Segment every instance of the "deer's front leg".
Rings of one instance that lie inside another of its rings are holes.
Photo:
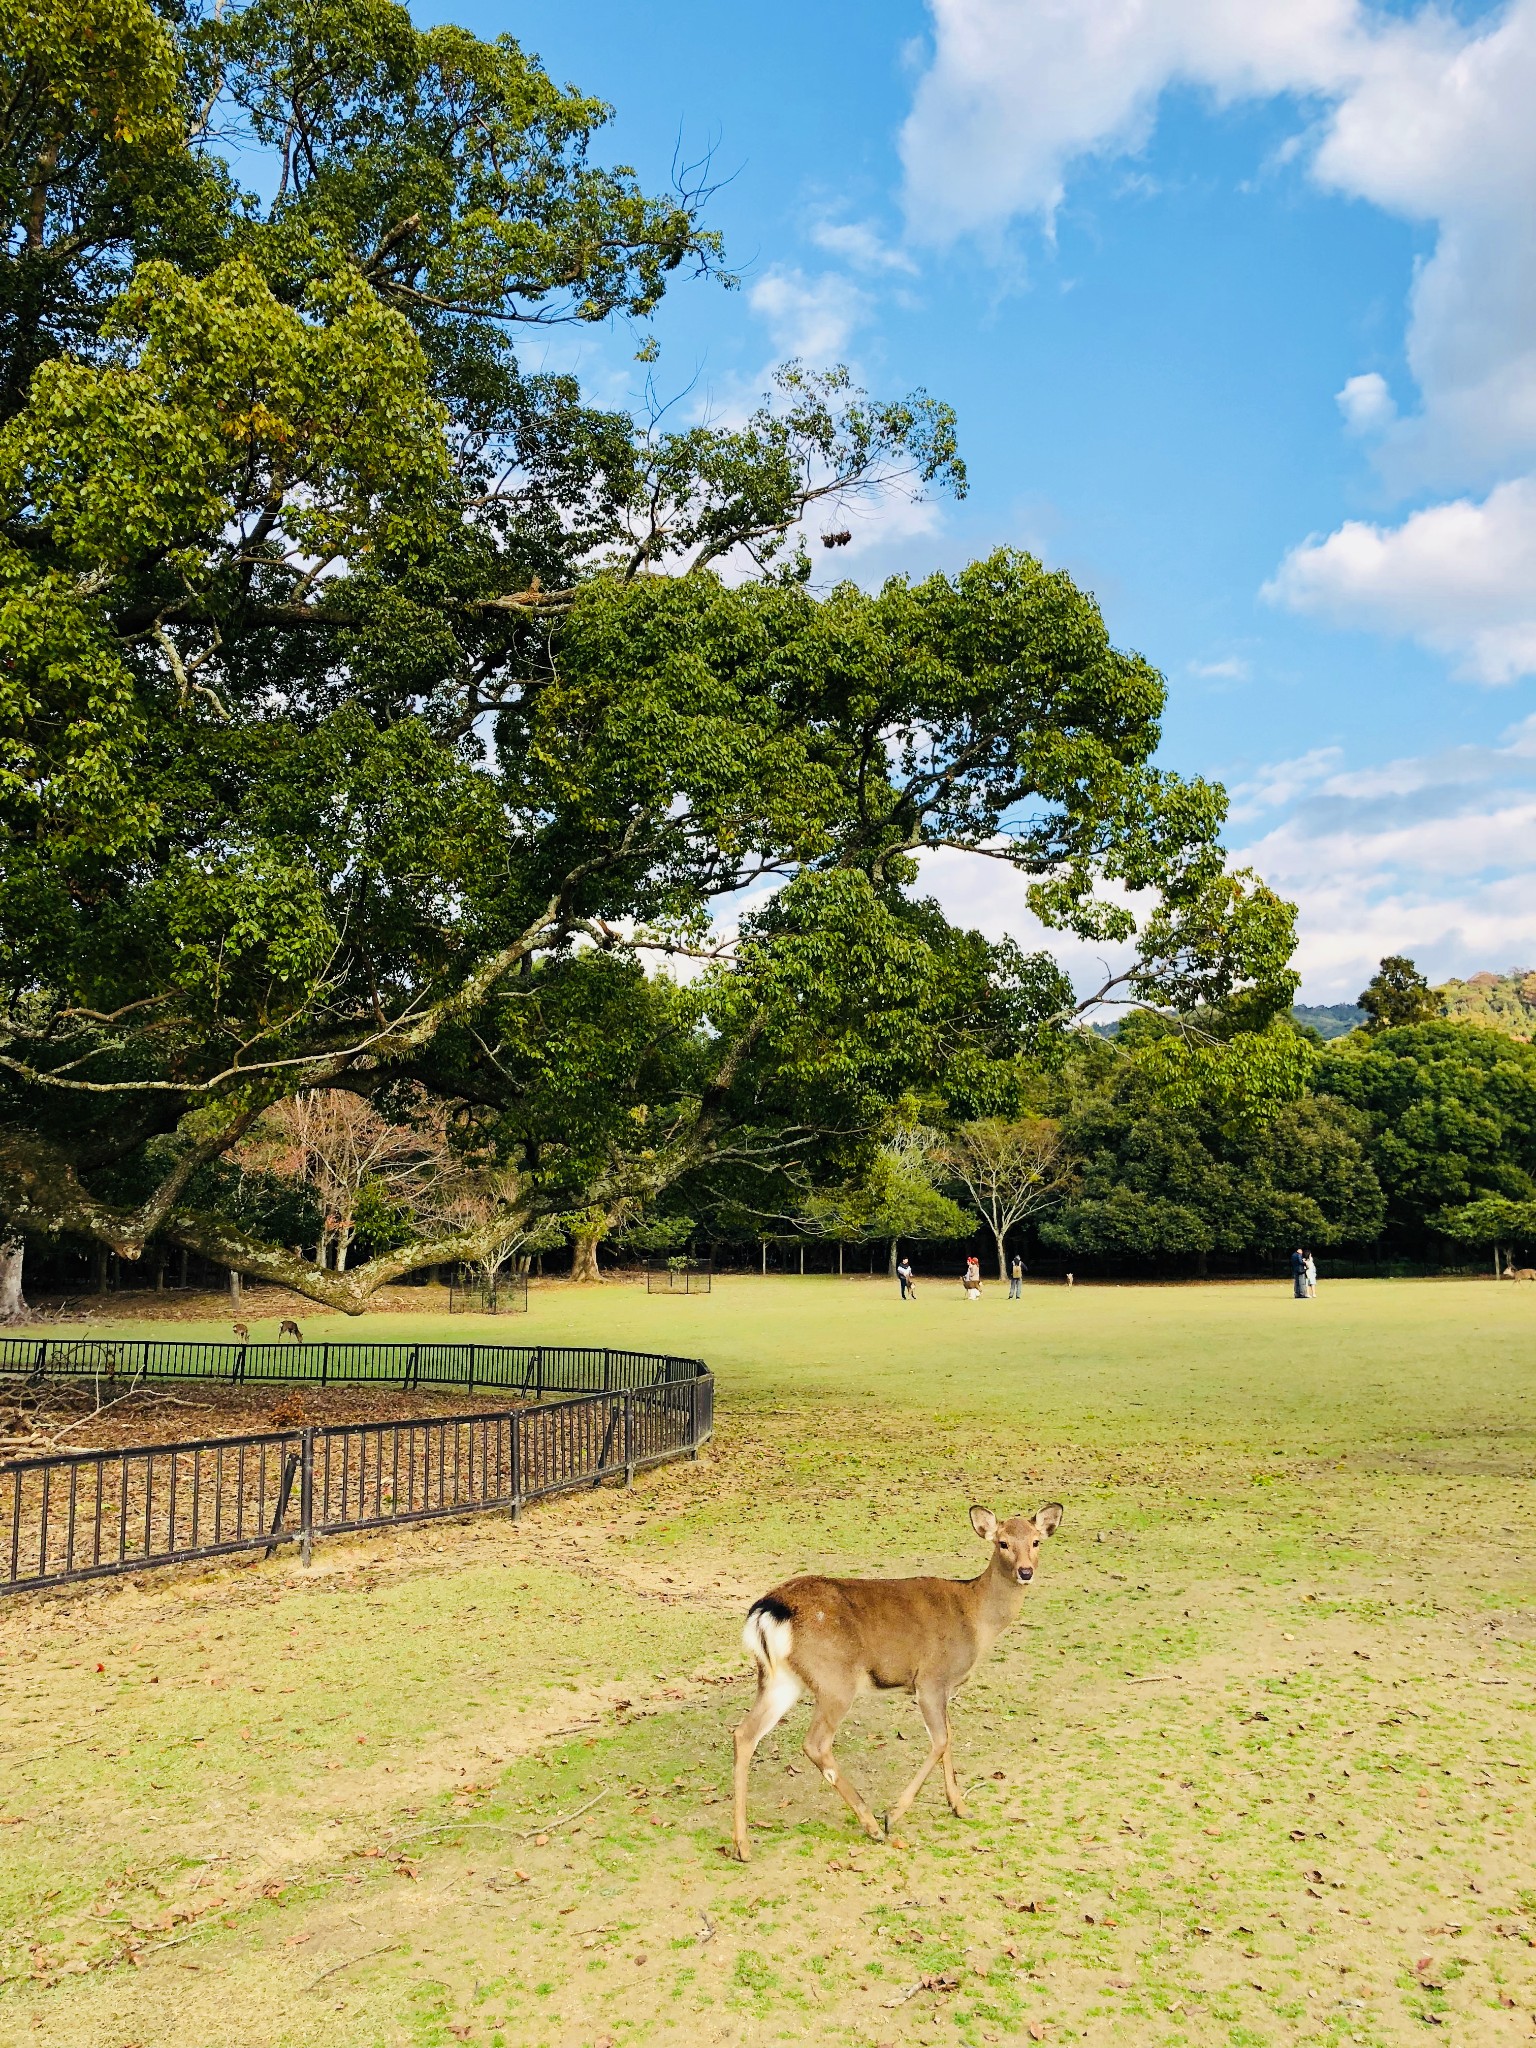
[[[913,1803],[936,1765],[943,1764],[947,1797],[953,1810],[962,1817],[966,1817],[966,1810],[961,1801],[950,1758],[951,1738],[948,1717],[948,1695],[939,1687],[929,1684],[919,1684],[917,1691],[918,1705],[930,1737],[930,1752],[913,1778],[900,1795],[888,1818],[888,1829],[895,1826]]]

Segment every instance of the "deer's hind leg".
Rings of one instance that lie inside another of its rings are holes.
[[[855,1697],[853,1689],[824,1689],[816,1692],[816,1708],[804,1742],[805,1753],[824,1778],[839,1794],[871,1837],[879,1840],[882,1829],[862,1796],[838,1765],[833,1755],[835,1736]]]
[[[750,1712],[734,1733],[733,1838],[736,1854],[743,1863],[749,1859],[747,1824],[747,1790],[751,1759],[760,1741],[794,1708],[803,1688],[793,1672],[782,1666],[773,1670],[760,1670],[758,1696]]]
[[[942,1762],[947,1799],[953,1811],[960,1817],[966,1816],[951,1758],[952,1739],[948,1714],[948,1693],[930,1682],[920,1682],[916,1690],[917,1702],[930,1738],[930,1752],[891,1810],[887,1823],[888,1828],[894,1827],[912,1805],[934,1768]]]

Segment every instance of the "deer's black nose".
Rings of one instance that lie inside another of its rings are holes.
[[[1033,1574],[1033,1568],[1027,1566],[1019,1569],[1018,1576],[1020,1582],[1028,1582],[1032,1580]]]

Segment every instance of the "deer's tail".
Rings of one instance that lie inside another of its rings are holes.
[[[787,1670],[794,1640],[793,1611],[780,1599],[769,1593],[754,1603],[747,1616],[742,1638],[744,1647],[757,1666],[760,1685],[764,1685]]]

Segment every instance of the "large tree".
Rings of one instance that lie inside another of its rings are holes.
[[[1489,1199],[1523,1207],[1536,1201],[1536,1047],[1493,1030],[1446,1022],[1430,1022],[1352,1035],[1330,1047],[1318,1065],[1317,1090],[1354,1106],[1367,1121],[1373,1163],[1387,1199],[1388,1225],[1401,1239],[1421,1243],[1436,1234],[1462,1235],[1441,1221]]]
[[[1369,1124],[1359,1111],[1305,1089],[1317,1059],[1286,1020],[1276,1020],[1265,1034],[1237,1033],[1190,1047],[1162,1020],[1147,1019],[1145,1028],[1123,1034],[1127,1048],[1116,1060],[1101,1047],[1087,1047],[1069,1072],[1062,1144],[1079,1177],[1072,1197],[1041,1220],[1040,1238],[1053,1247],[1119,1263],[1205,1267],[1210,1254],[1236,1258],[1269,1257],[1302,1246],[1371,1242],[1380,1231],[1385,1204],[1368,1152]]]
[[[0,483],[0,1213],[14,1230],[74,1232],[134,1258],[154,1236],[349,1307],[412,1266],[479,1255],[487,1231],[446,1215],[341,1274],[296,1255],[232,1195],[225,1163],[274,1104],[304,1091],[422,1089],[482,1169],[510,1168],[526,1216],[627,1213],[692,1172],[869,1131],[879,1105],[938,1074],[959,1117],[992,1114],[1019,1049],[1044,1046],[1079,1007],[1053,962],[956,931],[912,891],[925,850],[961,847],[1014,866],[1045,925],[1128,947],[1115,993],[1181,1007],[1256,985],[1270,1003],[1289,996],[1290,909],[1222,863],[1220,790],[1153,769],[1163,684],[1147,662],[1114,649],[1093,600],[1028,557],[1002,553],[955,576],[812,594],[799,526],[866,490],[963,486],[950,413],[924,396],[871,401],[843,373],[787,368],[765,407],[739,427],[666,429],[587,407],[573,381],[525,374],[516,339],[527,325],[647,317],[669,276],[717,267],[693,192],[654,197],[592,155],[606,109],[548,79],[513,43],[415,26],[393,0],[266,0],[211,18],[88,0],[14,59],[13,98],[32,113],[0,134],[9,229]],[[242,194],[215,138],[232,121],[276,154],[275,190]],[[638,969],[670,952],[709,956],[686,989]],[[715,910],[769,884],[770,900],[722,937]]]

